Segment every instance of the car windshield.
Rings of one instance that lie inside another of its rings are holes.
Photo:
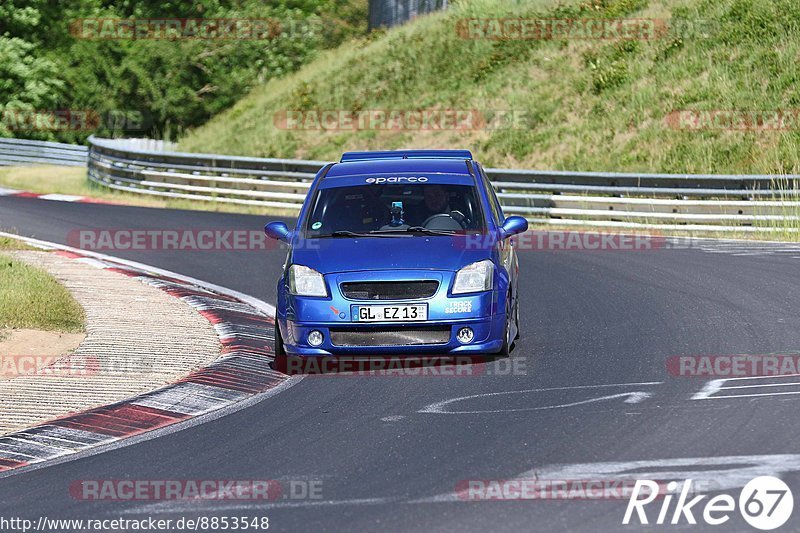
[[[310,238],[369,234],[378,235],[429,233],[439,232],[444,233],[484,230],[484,221],[475,187],[466,185],[430,184],[377,184],[329,188],[320,190],[306,222],[306,236]]]

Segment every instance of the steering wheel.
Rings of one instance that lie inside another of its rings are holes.
[[[449,213],[439,213],[431,216],[425,220],[422,226],[429,229],[453,230],[462,229],[466,229],[468,221],[464,214],[456,210],[454,210]],[[458,228],[454,227],[454,223],[458,225]],[[438,227],[430,227],[432,226],[440,226]]]

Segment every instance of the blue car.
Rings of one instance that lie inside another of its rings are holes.
[[[485,171],[468,150],[409,150],[345,153],[339,162],[325,165],[315,177],[293,231],[283,221],[266,224],[266,235],[289,244],[288,258],[277,286],[275,350],[277,356],[397,355],[408,354],[508,354],[519,333],[518,260],[510,236],[526,231],[529,223],[520,216],[505,217]]]

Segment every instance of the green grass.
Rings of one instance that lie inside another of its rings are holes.
[[[775,239],[786,241],[800,241],[800,205],[782,205],[771,209],[763,209],[763,212],[756,212],[757,215],[777,215],[783,217],[778,220],[757,221],[754,225],[763,228],[770,228],[774,230],[769,232]],[[795,179],[782,178],[773,181],[769,186],[777,192],[769,200],[785,202],[800,202],[800,197],[789,193],[788,190],[800,190],[800,182]]]
[[[36,250],[36,248],[30,246],[19,240],[7,237],[0,236],[0,250]]]
[[[800,171],[800,132],[678,131],[667,126],[665,118],[672,110],[767,110],[799,108],[797,59],[800,55],[800,4],[795,0],[539,0],[518,3],[501,0],[464,0],[443,13],[422,17],[402,27],[346,44],[302,68],[299,72],[256,88],[232,108],[184,137],[180,148],[192,151],[278,157],[296,157],[335,160],[344,149],[468,147],[489,166],[576,170],[723,173],[788,173]],[[710,35],[623,42],[606,40],[522,41],[464,40],[456,33],[456,22],[466,17],[586,18],[597,17],[663,18],[714,21]],[[433,109],[516,110],[526,117],[525,127],[478,131],[288,131],[275,127],[274,114],[287,110]]]
[[[42,270],[23,263],[7,255],[0,255],[0,330],[25,328],[65,332],[82,332],[84,328],[84,313],[82,308],[72,297],[68,291],[51,276]]]

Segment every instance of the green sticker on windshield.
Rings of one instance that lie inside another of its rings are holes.
[[[314,222],[311,227],[313,231],[314,230],[317,230],[322,227],[322,222],[317,221],[319,222]]]

